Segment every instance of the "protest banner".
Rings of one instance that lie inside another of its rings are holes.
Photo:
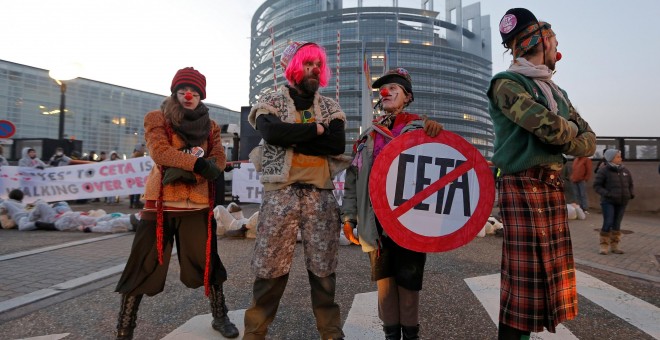
[[[263,187],[259,179],[261,175],[256,170],[253,164],[248,162],[249,163],[240,163],[240,167],[237,167],[232,170],[232,196],[237,197],[239,202],[244,203],[261,203],[264,194]],[[334,193],[339,205],[341,205],[344,193],[345,171],[343,171],[333,179],[335,187]]]
[[[39,199],[48,202],[115,196],[120,196],[143,193],[147,177],[154,164],[150,157],[141,157],[124,160],[109,161],[40,169],[9,166],[0,167],[0,198],[6,199],[10,191],[14,189],[21,189],[25,195],[23,203],[31,203]]]

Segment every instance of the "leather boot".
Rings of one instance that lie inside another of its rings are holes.
[[[610,237],[610,244],[611,252],[614,254],[624,254],[624,251],[620,250],[618,246],[620,242],[621,238],[621,232],[619,231],[612,231]]]
[[[606,255],[608,254],[609,248],[610,236],[610,232],[605,232],[601,231],[600,234],[600,247],[599,254]]]
[[[413,326],[403,326],[402,324],[401,328],[402,332],[403,340],[419,340],[419,325]]]
[[[137,314],[138,308],[143,295],[131,296],[122,293],[121,300],[121,305],[118,319],[116,340],[131,340],[133,337],[133,332],[136,326]]]
[[[221,285],[212,285],[210,288],[209,298],[213,317],[212,328],[221,333],[226,338],[238,338],[239,332],[235,325],[230,320],[227,314],[228,310],[226,305],[222,287]]]
[[[383,330],[385,334],[385,339],[388,340],[400,340],[401,338],[401,325],[398,324],[389,326],[383,325]]]
[[[274,319],[287,283],[289,274],[284,275],[276,278],[267,279],[257,277],[254,282],[252,303],[250,307],[246,310],[244,319],[245,329],[244,340],[260,339],[264,339],[267,333],[268,327]]]
[[[57,230],[54,223],[43,222],[41,221],[37,221],[36,220],[35,225],[38,230],[45,230],[52,231]]]

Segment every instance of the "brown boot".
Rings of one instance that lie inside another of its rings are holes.
[[[624,251],[620,250],[618,246],[620,242],[621,238],[621,232],[619,231],[612,231],[611,233],[610,240],[610,244],[611,252],[614,254],[624,254]]]
[[[608,254],[609,248],[610,236],[610,232],[602,232],[601,230],[600,235],[600,247],[599,254],[606,255]]]
[[[237,327],[231,322],[227,314],[228,313],[228,309],[226,305],[222,287],[221,285],[212,285],[210,288],[209,298],[213,317],[212,328],[221,333],[226,338],[236,338],[239,334]]]
[[[117,333],[116,340],[129,340],[133,339],[133,332],[136,326],[137,314],[138,308],[143,295],[131,296],[124,294],[121,297],[121,304],[117,326]]]

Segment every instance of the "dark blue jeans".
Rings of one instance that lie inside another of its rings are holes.
[[[621,224],[625,209],[627,204],[615,204],[607,202],[601,202],[602,211],[603,217],[603,223],[602,230],[603,232],[618,231],[620,230]]]

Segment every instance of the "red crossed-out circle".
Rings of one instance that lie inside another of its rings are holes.
[[[15,134],[16,130],[15,125],[11,122],[7,120],[0,120],[0,138],[10,138]]]
[[[398,244],[408,249],[420,252],[440,252],[452,250],[470,242],[484,226],[492,211],[495,192],[493,175],[487,162],[478,150],[461,137],[448,131],[442,131],[437,137],[429,137],[421,130],[408,133],[393,140],[381,151],[374,163],[369,180],[369,192],[374,211],[380,223],[389,236]],[[478,202],[471,216],[465,224],[457,230],[449,234],[441,236],[426,236],[414,232],[401,223],[400,217],[428,197],[437,192],[472,169],[475,171],[479,185],[479,197]],[[446,145],[456,150],[466,158],[463,163],[413,196],[404,203],[397,207],[391,207],[387,197],[386,182],[391,165],[399,156],[403,152],[413,147],[427,143],[437,143]]]

